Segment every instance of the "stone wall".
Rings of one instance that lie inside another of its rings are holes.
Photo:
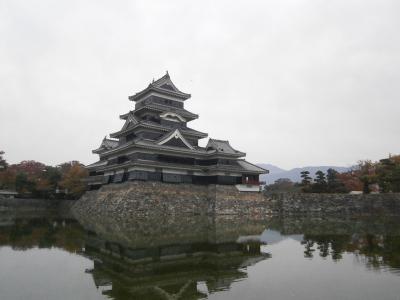
[[[375,214],[396,215],[400,214],[400,194],[377,194],[361,195],[339,194],[281,194],[266,198],[260,193],[239,192],[235,186],[219,185],[173,184],[159,182],[131,181],[120,184],[111,184],[103,186],[99,190],[87,192],[73,207],[74,212],[79,214],[112,217],[122,221],[127,218],[155,217],[162,221],[167,219],[163,216],[180,215],[245,215],[255,217],[262,217],[267,215],[338,214]]]
[[[95,191],[90,191],[84,194],[82,198],[74,206],[73,210],[78,213],[102,215],[106,216],[109,214],[116,215],[122,219],[132,217],[146,217],[156,215],[165,215],[184,214],[199,215],[214,214],[212,215],[227,214],[266,215],[267,211],[266,201],[263,197],[261,193],[253,193],[239,192],[235,186],[209,185],[181,184],[172,184],[157,182],[132,181],[119,184],[112,184],[106,185]]]
[[[212,211],[216,214],[241,215],[239,214],[252,215],[265,215],[269,213],[268,200],[263,197],[262,193],[248,192],[239,192],[235,186],[225,185],[209,185],[209,193],[212,200],[211,202],[214,206]]]
[[[400,193],[386,194],[363,194],[359,195],[343,194],[319,194],[307,193],[291,194],[287,194],[281,194],[273,196],[268,202],[270,210],[273,214],[281,214],[285,215],[292,214],[314,214],[318,213],[323,214],[343,214],[347,215],[352,214],[377,214],[396,215],[400,214]]]
[[[159,182],[152,182],[132,181],[119,184],[109,184],[102,187],[99,190],[86,192],[73,208],[75,210],[83,210],[86,212],[97,214],[117,213],[119,218],[125,218],[133,216],[140,217],[144,217],[155,214],[173,214],[180,213],[201,214],[208,211],[208,190],[206,186],[183,184],[176,185]]]

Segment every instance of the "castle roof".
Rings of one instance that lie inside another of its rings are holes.
[[[101,144],[98,149],[92,150],[92,153],[94,153],[98,154],[106,151],[117,147],[118,145],[118,140],[108,139],[105,136]]]
[[[138,128],[146,128],[163,131],[165,132],[169,132],[174,130],[174,128],[164,125],[148,120],[143,120],[128,126],[124,127],[119,131],[110,134],[110,137],[114,138],[118,138],[118,137],[134,130]],[[181,133],[185,135],[188,135],[200,138],[204,138],[208,136],[208,134],[206,133],[201,132],[188,127],[184,127],[186,128],[180,128]]]
[[[140,107],[135,110],[135,114],[142,110],[146,109],[158,112],[174,112],[187,119],[193,120],[198,118],[198,115],[188,111],[188,110],[181,108],[173,107],[161,104],[155,103],[150,103],[152,104],[147,104]],[[126,119],[129,113],[128,111],[128,113],[121,115],[120,116],[121,119]]]
[[[210,138],[207,144],[206,149],[213,149],[217,151],[217,152],[229,154],[234,154],[243,153],[239,151],[234,149],[229,143],[229,141],[225,140],[212,139]]]
[[[162,77],[155,81],[149,84],[149,86],[145,89],[131,96],[129,96],[129,100],[134,101],[139,101],[142,97],[150,92],[156,92],[170,96],[176,97],[177,98],[181,100],[185,100],[190,98],[191,96],[190,94],[184,93],[179,90],[173,83],[167,71],[166,74]]]
[[[243,169],[254,172],[260,172],[260,174],[270,173],[269,172],[269,171],[256,165],[250,163],[244,160],[237,160],[238,163]]]

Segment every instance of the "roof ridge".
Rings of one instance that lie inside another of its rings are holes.
[[[170,77],[168,71],[165,72],[167,73],[158,79],[154,81],[154,78],[153,81],[151,84],[152,85],[156,85],[156,84],[164,79],[170,79]]]
[[[133,95],[128,97],[129,100],[134,101],[139,98],[145,93],[150,90],[167,93],[167,94],[181,98],[185,100],[189,99],[191,96],[190,94],[180,91],[175,85],[172,81],[170,77],[168,71],[165,75],[155,81],[154,80],[144,89],[138,92]],[[162,82],[164,81],[169,82],[169,85],[171,85],[173,89],[169,89],[161,87]]]

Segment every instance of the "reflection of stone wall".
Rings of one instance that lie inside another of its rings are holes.
[[[343,216],[339,215],[321,216],[305,216],[286,215],[288,216],[273,217],[266,220],[266,227],[280,232],[283,235],[294,235],[298,234],[309,235],[343,235],[366,234],[381,235],[400,236],[400,219],[396,216]]]
[[[198,214],[202,215],[207,214],[240,214],[265,215],[267,207],[266,202],[263,198],[261,193],[241,193],[233,186],[205,185],[183,184],[170,184],[158,182],[147,182],[136,181],[119,184],[113,184],[107,185],[96,191],[87,192],[78,202],[74,207],[74,210],[84,214],[111,215],[117,215],[121,218],[138,217],[143,217],[155,215],[188,214]]]
[[[75,200],[67,200],[45,199],[40,199],[18,198],[14,198],[10,199],[0,198],[0,212],[6,212],[13,213],[20,212],[18,213],[27,212],[40,212],[52,210],[57,211],[61,210],[68,211],[71,206],[75,203]]]
[[[305,193],[303,194],[282,194],[274,196],[274,200],[269,202],[271,204],[270,208],[274,213],[291,214],[306,214],[310,213],[333,214],[375,214],[375,213],[388,215],[393,214],[400,214],[400,193],[386,194],[369,194],[361,195],[339,194],[319,194]]]
[[[155,214],[144,217],[123,217],[109,212],[99,211],[89,214],[75,211],[75,215],[80,224],[87,230],[91,232],[95,232],[101,239],[133,248],[153,247],[157,247],[174,244],[210,243],[217,244],[231,242],[236,242],[239,237],[248,236],[259,236],[265,228],[266,220],[261,218],[257,219],[251,217],[235,215],[228,216],[222,215],[213,216],[180,214],[170,215],[159,215]]]

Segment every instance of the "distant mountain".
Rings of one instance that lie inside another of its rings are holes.
[[[282,169],[274,165],[270,164],[256,164],[259,166],[265,169],[269,170],[270,173],[274,173],[287,172],[287,170]]]
[[[260,181],[264,181],[268,184],[274,183],[276,179],[283,178],[288,178],[294,182],[300,182],[301,180],[300,173],[303,171],[309,171],[312,178],[314,178],[315,173],[320,170],[326,173],[329,168],[331,168],[341,173],[349,171],[352,167],[330,166],[310,166],[299,168],[294,168],[290,170],[285,170],[273,165],[269,164],[263,164],[261,163],[257,165],[270,171],[269,175],[268,173],[260,176]]]

